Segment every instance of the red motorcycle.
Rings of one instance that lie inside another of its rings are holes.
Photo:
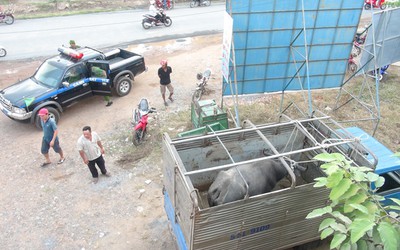
[[[148,122],[148,114],[151,113],[156,112],[156,108],[150,108],[148,101],[146,98],[142,98],[138,104],[138,108],[134,110],[133,115],[133,126],[134,124],[132,141],[135,146],[136,146],[140,145],[144,140],[147,131],[146,130]]]
[[[386,9],[387,5],[386,6],[385,0],[365,0],[364,3],[365,1],[364,8],[366,10],[368,10],[372,8],[380,8],[382,10]]]
[[[355,60],[354,59],[352,54],[350,54],[350,56],[348,60],[348,70],[353,73],[357,71],[358,67]]]
[[[8,9],[3,11],[0,6],[0,23],[4,23],[3,22],[7,24],[8,25],[10,25],[14,23],[14,19],[15,19],[13,15],[13,9]]]

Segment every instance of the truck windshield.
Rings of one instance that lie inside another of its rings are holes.
[[[39,82],[49,87],[54,88],[58,87],[63,75],[65,68],[65,66],[54,61],[45,61],[41,66],[33,77]]]

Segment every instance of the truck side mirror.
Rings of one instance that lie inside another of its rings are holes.
[[[69,82],[65,81],[61,83],[63,84],[62,85],[66,88],[68,88],[70,84]]]

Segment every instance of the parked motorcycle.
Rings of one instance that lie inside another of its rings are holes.
[[[367,76],[374,78],[376,78],[376,74],[378,73],[378,77],[379,81],[385,81],[388,73],[386,72],[390,65],[385,65],[387,66],[382,66],[381,68],[374,70],[371,71],[367,73]]]
[[[198,80],[196,89],[192,97],[192,100],[195,100],[199,101],[204,93],[205,93],[205,86],[207,83],[211,75],[211,70],[207,69],[202,73],[198,73],[197,75],[197,78]]]
[[[385,0],[365,0],[364,9],[367,10],[371,9],[371,7],[376,8],[380,8],[382,10],[386,9],[387,5],[386,6]]]
[[[199,6],[210,6],[211,4],[211,0],[192,0],[190,3],[190,8],[196,7]]]
[[[7,53],[6,49],[2,46],[0,44],[0,57],[4,57],[8,54]]]
[[[5,24],[10,25],[14,23],[14,19],[15,19],[13,15],[13,9],[1,10],[1,7],[0,9],[0,23],[7,23]]]
[[[148,29],[154,26],[164,26],[168,27],[172,25],[172,21],[171,18],[166,15],[162,9],[160,9],[159,12],[161,17],[160,17],[157,19],[156,17],[149,14],[147,14],[143,15],[142,26],[144,29]]]
[[[164,0],[156,0],[156,3],[155,1],[157,8],[158,8],[166,10],[173,9],[174,7],[174,2],[176,1],[172,0],[166,0],[164,3]]]
[[[141,144],[144,140],[146,134],[146,130],[148,122],[148,114],[151,113],[156,112],[156,108],[150,108],[148,100],[146,98],[142,98],[139,103],[137,108],[134,110],[133,115],[133,122],[132,122],[134,127],[133,130],[133,136],[132,141],[135,146],[137,146]]]

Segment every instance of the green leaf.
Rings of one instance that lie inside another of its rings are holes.
[[[348,205],[366,214],[370,214],[369,213],[368,209],[364,206],[359,204],[350,204]]]
[[[333,154],[326,153],[322,153],[315,156],[314,159],[325,162],[340,161],[344,161],[345,159],[345,158],[342,154],[338,153],[331,153]]]
[[[361,239],[357,242],[357,250],[368,250],[368,246],[366,241]]]
[[[396,152],[396,153],[391,156],[393,157],[400,157],[400,152]]]
[[[378,180],[374,182],[375,187],[378,188],[379,188],[383,186],[385,182],[385,178],[381,176],[379,176]]]
[[[336,234],[335,234],[331,242],[330,247],[331,249],[339,247],[340,245],[347,237],[345,234],[338,233]]]
[[[380,176],[372,172],[368,172],[366,176],[369,182],[374,182],[378,180],[379,177]]]
[[[338,185],[333,188],[332,189],[329,198],[332,200],[336,200],[346,192],[350,187],[352,183],[353,182],[349,179],[342,179],[338,184]]]
[[[396,250],[399,248],[397,248],[400,244],[400,233],[399,235],[393,226],[393,225],[387,222],[382,222],[379,224],[377,229],[384,245],[384,249],[387,250]]]
[[[346,216],[341,213],[337,211],[333,211],[331,214],[331,215],[345,223],[347,225],[351,224],[352,222],[352,220]]]
[[[327,182],[327,178],[325,177],[320,177],[313,179],[317,182],[314,185],[314,187],[322,187],[326,186]]]
[[[320,235],[321,240],[325,239],[326,238],[335,232],[334,231],[332,228],[328,228],[324,229],[321,233],[321,237]]]
[[[385,209],[388,210],[395,210],[400,211],[400,206],[396,206],[390,205],[389,206],[385,206]]]
[[[352,204],[358,204],[362,203],[369,198],[368,197],[365,193],[363,193],[359,192],[358,194],[353,196],[354,197],[349,198],[347,202],[345,203]]]
[[[333,173],[327,177],[327,180],[328,182],[326,186],[329,188],[332,188],[338,185],[339,185],[340,182],[343,178],[343,173],[342,171],[338,171],[338,172]]]
[[[345,243],[341,245],[340,250],[351,250],[351,246],[350,242],[345,242]]]
[[[330,213],[332,212],[332,208],[329,206],[327,206],[327,207],[315,209],[307,215],[306,219],[309,219],[319,217],[326,214],[326,213]]]
[[[357,172],[353,173],[353,179],[357,182],[361,182],[366,181],[366,173],[362,172]]]
[[[353,184],[352,184],[348,190],[341,196],[341,199],[348,199],[353,196],[357,194],[360,188],[357,185]]]
[[[357,242],[360,238],[364,236],[366,232],[372,229],[374,225],[374,222],[370,220],[356,218],[350,226],[349,228],[350,230],[351,238],[351,242],[353,243]]]
[[[333,173],[338,171],[341,170],[336,162],[332,162],[330,163],[326,163],[322,165],[321,166],[322,169],[324,169],[324,171],[328,176],[333,174]]]
[[[333,224],[332,223],[331,228],[338,232],[345,234],[347,233],[347,229],[344,225],[339,223],[334,223],[336,224]]]
[[[336,223],[335,219],[331,218],[327,218],[325,219],[321,222],[321,223],[319,227],[319,230],[317,231],[321,231],[326,228]]]

